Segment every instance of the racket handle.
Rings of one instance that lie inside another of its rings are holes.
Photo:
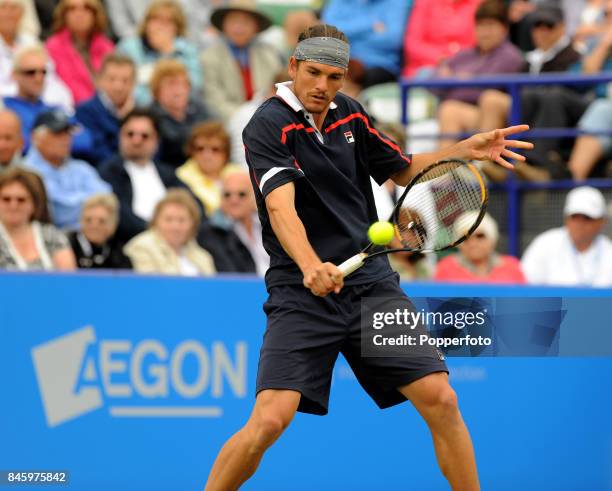
[[[362,266],[363,266],[365,258],[367,257],[367,253],[360,253],[348,259],[339,265],[338,266],[344,277],[349,275],[356,270]]]

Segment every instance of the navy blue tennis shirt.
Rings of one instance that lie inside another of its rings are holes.
[[[263,244],[270,257],[270,267],[266,275],[267,289],[279,285],[302,284],[303,276],[296,264],[283,249],[272,229],[264,198],[276,188],[293,180],[295,187],[295,209],[305,228],[310,243],[323,262],[331,262],[337,265],[357,253],[368,244],[367,231],[370,224],[378,220],[370,180],[371,175],[379,185],[384,183],[390,176],[408,167],[412,156],[404,155],[394,142],[374,128],[369,117],[358,102],[339,92],[331,104],[321,131],[317,129],[312,115],[306,111],[290,87],[289,83],[279,84],[276,96],[269,99],[261,105],[243,131],[243,141],[262,226]],[[387,259],[384,255],[370,261],[347,278],[345,284],[352,285],[367,283],[378,280],[392,273]]]

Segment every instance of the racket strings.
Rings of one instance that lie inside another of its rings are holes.
[[[486,193],[482,179],[476,170],[460,161],[450,161],[433,167],[418,178],[414,183],[394,216],[396,235],[404,248],[423,251],[441,250],[462,241],[479,224],[486,200]]]

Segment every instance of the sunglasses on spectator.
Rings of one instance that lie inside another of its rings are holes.
[[[228,199],[233,195],[237,196],[242,199],[246,198],[248,194],[246,191],[240,191],[234,192],[226,191],[224,192],[223,193],[223,197],[226,199]]]
[[[129,138],[133,138],[136,136],[140,136],[143,140],[147,140],[153,136],[149,133],[143,132],[130,131],[127,131],[125,135]]]
[[[483,239],[487,238],[486,234],[481,232],[478,232],[473,234],[470,236],[479,239]]]
[[[26,197],[16,196],[18,197],[12,196],[2,196],[1,199],[3,203],[9,204],[14,201],[18,204],[23,204],[27,202],[27,198]]]
[[[194,151],[195,153],[199,153],[203,152],[207,150],[211,151],[213,153],[220,153],[224,151],[223,147],[217,146],[210,146],[203,145],[199,146],[194,146]]]
[[[32,77],[38,74],[40,74],[44,76],[48,73],[46,68],[39,68],[41,69],[35,68],[31,68],[33,69],[20,69],[19,72],[23,75],[30,77]]]

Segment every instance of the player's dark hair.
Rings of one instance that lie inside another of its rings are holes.
[[[317,24],[307,28],[299,35],[298,39],[298,43],[306,39],[318,37],[328,37],[338,39],[347,43],[349,42],[345,34],[336,27],[332,25],[326,24]]]
[[[508,7],[502,0],[485,0],[480,4],[475,13],[475,21],[477,22],[483,20],[495,20],[506,26],[509,26]]]
[[[131,120],[137,118],[144,118],[149,119],[158,137],[160,133],[159,122],[157,117],[150,109],[142,107],[134,107],[120,122],[120,130]]]

